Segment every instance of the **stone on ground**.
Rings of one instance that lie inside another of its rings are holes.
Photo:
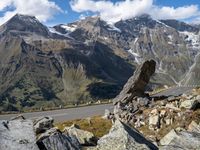
[[[118,120],[116,120],[109,133],[101,138],[100,139],[98,142],[97,149],[100,150],[157,150],[158,148],[153,144],[142,136],[139,132],[125,124]]]
[[[34,126],[36,134],[42,133],[49,129],[53,127],[53,123],[54,121],[52,117],[41,117],[34,120]]]
[[[194,132],[190,132],[184,131],[176,132],[173,130],[171,130],[166,136],[161,139],[160,144],[163,145],[159,148],[162,150],[168,149],[173,150],[179,149],[190,150],[196,150],[200,149],[200,133]]]
[[[48,130],[40,136],[37,142],[38,146],[40,149],[41,150],[79,150],[81,149],[80,144],[76,138],[74,137],[62,134],[62,133],[54,128],[53,128],[49,130]]]
[[[39,150],[37,145],[36,144],[36,138],[33,127],[33,123],[31,120],[27,120],[19,119],[18,120],[6,121],[0,121],[0,150]]]
[[[81,145],[85,145],[89,146],[89,145],[93,146],[97,144],[97,139],[94,135],[93,133],[87,131],[81,130],[77,125],[73,125],[70,127],[65,127],[65,129],[64,130],[67,135],[71,136],[75,136],[78,140]]]

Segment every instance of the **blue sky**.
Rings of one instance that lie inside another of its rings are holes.
[[[158,19],[175,19],[187,21],[194,23],[200,23],[200,0],[147,0],[0,0],[0,24],[4,23],[15,14],[18,13],[36,16],[40,21],[50,26],[62,23],[67,23],[75,21],[86,16],[95,15],[100,15],[103,20],[110,22],[115,22],[122,19],[127,19],[145,13],[149,13],[153,18]]]

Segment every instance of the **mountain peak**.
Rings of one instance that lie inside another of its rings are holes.
[[[19,22],[23,23],[22,22],[26,24],[39,24],[37,23],[41,24],[39,20],[34,16],[19,14],[17,14],[11,18],[7,23],[13,22],[17,22],[15,21]]]
[[[14,16],[3,25],[3,30],[4,32],[8,32],[16,34],[19,33],[19,34],[24,33],[35,33],[39,35],[46,36],[48,36],[49,30],[48,32],[48,28],[44,25],[34,16],[25,15],[21,14],[17,14]]]
[[[151,15],[147,14],[141,14],[143,15],[138,16],[138,18],[145,19],[152,19]]]

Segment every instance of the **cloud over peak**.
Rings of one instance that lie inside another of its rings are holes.
[[[43,22],[45,22],[53,17],[57,12],[61,12],[62,11],[60,7],[53,2],[48,0],[0,0],[0,11],[3,11],[8,8],[12,8],[11,10],[5,11],[2,17],[0,17],[0,25],[4,23],[10,19],[10,18],[16,14],[16,13],[29,15],[36,16],[36,18]]]
[[[197,16],[199,13],[198,5],[191,5],[174,8],[175,7],[160,6],[154,5],[154,0],[125,0],[117,2],[113,2],[109,0],[108,1],[102,0],[95,1],[93,0],[71,0],[70,4],[73,11],[75,11],[80,13],[89,12],[87,11],[92,12],[100,15],[103,20],[110,22],[116,22],[122,19],[122,20],[129,19],[136,16],[146,13],[146,14],[150,14],[154,19],[188,19],[188,18]]]

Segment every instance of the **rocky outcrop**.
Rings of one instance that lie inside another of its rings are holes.
[[[157,150],[158,148],[153,144],[142,136],[139,132],[125,124],[118,120],[116,120],[109,133],[101,138],[100,139],[98,142],[97,149],[100,150],[151,150]]]
[[[148,105],[150,100],[148,96],[148,95],[145,94],[145,89],[152,75],[154,74],[156,66],[156,62],[153,60],[147,60],[149,61],[145,61],[142,65],[138,67],[134,74],[128,81],[125,85],[123,89],[120,93],[113,101],[114,105],[115,105],[114,110],[115,119],[116,118],[121,120],[124,122],[129,122],[134,119],[134,115],[139,109],[139,107],[147,106]]]
[[[16,120],[8,121],[0,121],[0,149],[3,150],[39,150],[37,145],[36,144],[36,138],[33,127],[33,123],[31,120],[15,119]]]
[[[58,130],[54,128],[53,128],[49,130],[48,130],[44,133],[40,135],[37,142],[38,146],[40,149],[41,150],[79,150],[81,149],[80,144],[76,138],[72,136],[66,135],[65,135]]]
[[[93,133],[87,131],[81,130],[77,125],[73,125],[70,127],[65,127],[64,131],[65,133],[65,135],[73,136],[77,138],[77,139],[81,145],[92,146],[96,145],[98,139],[95,137]]]
[[[38,117],[40,118],[36,118],[34,121],[34,127],[36,134],[38,134],[44,132],[49,129],[53,127],[53,123],[54,121],[52,117]]]
[[[175,130],[171,130],[166,136],[161,139],[160,144],[164,146],[162,147],[161,145],[160,149],[163,150],[169,149],[172,150],[182,149],[195,150],[200,149],[200,133],[193,132],[189,132],[185,131],[177,132]]]
[[[127,103],[133,100],[133,98],[137,96],[140,97],[144,97],[145,95],[145,93],[144,92],[147,85],[148,84],[151,77],[155,72],[156,66],[156,62],[153,60],[149,60],[147,61],[146,61],[141,65],[137,68],[133,76],[128,80],[123,89],[117,97],[113,100],[114,104],[117,104],[119,102],[123,103]]]

